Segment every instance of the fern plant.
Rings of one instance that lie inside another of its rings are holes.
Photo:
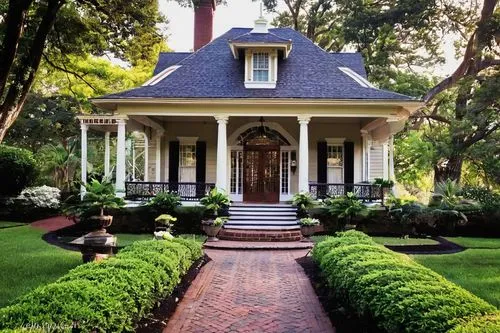
[[[200,200],[200,204],[206,207],[207,212],[213,216],[218,216],[221,211],[227,209],[230,205],[230,201],[229,197],[225,192],[217,190],[217,188],[212,188],[207,195]]]
[[[349,192],[344,196],[333,198],[329,198],[324,201],[323,204],[327,210],[331,215],[336,217],[340,220],[344,222],[343,227],[348,224],[352,224],[353,217],[362,216],[367,216],[369,212],[367,207],[360,201],[354,193]]]

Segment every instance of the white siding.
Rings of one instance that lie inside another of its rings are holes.
[[[372,145],[370,149],[370,161],[369,165],[370,169],[370,181],[374,181],[375,178],[384,178],[383,157],[383,145]]]

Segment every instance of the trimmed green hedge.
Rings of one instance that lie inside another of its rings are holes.
[[[365,234],[355,231],[341,232],[335,237],[330,237],[316,245],[313,251],[313,259],[318,263],[333,294],[341,301],[352,308],[361,316],[366,315],[373,317],[379,327],[389,332],[435,333],[446,332],[459,324],[461,319],[493,313],[496,308],[462,288],[448,281],[438,274],[418,264],[407,256],[393,252],[378,244]]]
[[[16,303],[0,310],[0,329],[15,329],[27,324],[59,325],[57,327],[71,327],[75,321],[84,333],[94,330],[101,332],[133,332],[135,323],[150,312],[156,303],[169,295],[194,262],[202,256],[202,245],[196,241],[183,239],[175,239],[171,241],[165,240],[160,241],[152,240],[136,242],[122,250],[116,257],[103,261],[84,264],[72,270],[55,282],[38,288],[18,299]]]
[[[448,333],[496,333],[500,332],[500,312],[490,315],[479,317],[474,318],[468,321],[465,321],[454,328]]]

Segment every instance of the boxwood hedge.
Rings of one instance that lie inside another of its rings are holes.
[[[175,239],[171,241],[144,241],[136,242],[122,250],[116,257],[103,261],[84,264],[72,270],[55,282],[38,288],[20,298],[13,304],[0,310],[0,330],[14,330],[24,327],[36,327],[40,325],[47,327],[57,327],[56,331],[70,331],[72,326],[76,325],[84,332],[129,332],[134,330],[135,323],[150,312],[157,302],[170,294],[193,263],[202,256],[201,244],[193,240]]]
[[[313,258],[319,265],[325,277],[326,282],[335,297],[361,315],[371,316],[377,323],[379,327],[389,332],[430,332],[437,333],[451,331],[455,333],[470,332],[465,329],[460,330],[460,326],[473,324],[462,324],[468,318],[494,313],[496,309],[491,305],[460,287],[448,281],[438,274],[418,264],[407,256],[393,252],[378,244],[365,234],[355,231],[337,233],[337,237],[330,237],[316,245],[313,251]],[[495,322],[488,321],[488,325],[495,325]]]

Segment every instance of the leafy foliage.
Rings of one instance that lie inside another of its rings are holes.
[[[132,331],[136,322],[150,312],[157,301],[169,295],[195,260],[202,256],[201,244],[195,241],[183,239],[170,241],[139,241],[121,251],[115,258],[82,265],[74,269],[54,283],[40,287],[19,299],[16,303],[0,310],[0,329],[12,329],[19,328],[27,322],[46,325],[70,326],[76,321],[82,331],[115,332]]]
[[[302,226],[310,226],[319,225],[320,223],[319,219],[308,217],[307,217],[299,220],[299,224]]]
[[[307,192],[301,192],[294,194],[292,198],[292,205],[296,207],[297,209],[297,216],[300,217],[307,217],[308,215],[308,210],[314,207],[315,203],[316,203],[311,193]]]
[[[436,183],[434,192],[439,195],[441,199],[440,201],[440,205],[445,207],[449,207],[453,208],[455,206],[460,202],[461,198],[458,194],[461,192],[461,188],[459,184],[454,180],[449,179],[445,181]],[[429,205],[431,206],[431,202]]]
[[[148,206],[153,208],[156,212],[161,213],[168,214],[172,214],[177,207],[181,206],[181,197],[177,193],[171,192],[160,192],[153,198],[147,203]]]
[[[346,224],[350,224],[353,218],[357,216],[366,216],[368,213],[368,208],[356,197],[354,193],[349,192],[344,196],[333,198],[328,198],[322,203],[328,210],[330,214],[344,220]]]
[[[62,144],[55,145],[49,144],[42,147],[39,151],[36,156],[41,165],[41,174],[50,177],[54,186],[65,191],[70,192],[74,187],[76,173],[80,163],[80,159],[77,153],[77,146],[78,142],[75,140],[68,140],[66,146]]]
[[[21,148],[17,148],[5,145],[0,145],[0,185],[0,195],[17,195],[26,187],[34,183],[38,173],[37,165],[32,153],[29,151]]]
[[[345,305],[351,307],[360,315],[369,315],[375,319],[379,327],[388,332],[446,332],[451,329],[463,319],[495,312],[496,308],[465,290],[453,284],[434,272],[418,264],[405,256],[391,251],[377,244],[367,237],[351,233],[339,233],[336,238],[328,238],[313,249],[313,257],[320,265],[332,294]]]
[[[91,181],[87,183],[85,187],[86,191],[81,203],[84,211],[91,211],[96,209],[100,209],[100,215],[103,216],[105,210],[110,209],[117,209],[123,207],[125,204],[124,199],[116,197],[113,185],[110,181],[104,180],[101,182],[93,178]]]
[[[500,209],[500,194],[498,193],[483,187],[467,187],[462,187],[460,194],[465,198],[475,200],[479,202],[485,210],[491,210]]]
[[[200,204],[206,208],[206,211],[214,216],[217,216],[225,210],[230,206],[230,200],[228,195],[215,187],[209,191],[207,195],[200,200]]]
[[[465,320],[460,324],[451,330],[450,329],[449,333],[495,333],[500,331],[500,312],[492,314],[474,318],[469,320]]]

